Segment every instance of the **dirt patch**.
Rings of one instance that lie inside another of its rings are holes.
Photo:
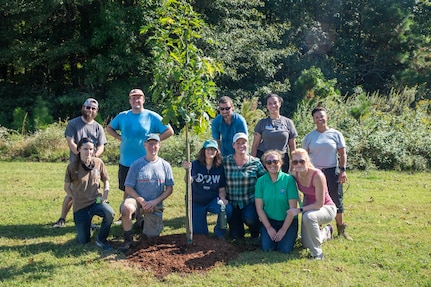
[[[176,234],[174,235],[167,235],[158,237],[141,239],[127,254],[127,259],[135,265],[139,266],[146,270],[151,270],[157,278],[161,278],[173,272],[185,273],[200,272],[209,270],[218,265],[225,265],[231,260],[235,258],[239,253],[244,251],[259,248],[256,246],[241,246],[240,244],[201,235],[194,235],[191,243],[187,243],[186,234]]]

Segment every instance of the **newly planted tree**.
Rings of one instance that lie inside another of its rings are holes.
[[[222,67],[214,59],[207,57],[199,45],[212,45],[212,40],[205,36],[205,24],[189,3],[184,0],[168,0],[163,2],[156,12],[156,18],[152,24],[142,27],[141,33],[149,35],[148,42],[152,48],[152,52],[154,57],[152,93],[154,102],[162,103],[162,113],[164,121],[177,126],[185,124],[186,134],[187,161],[190,161],[190,146],[189,135],[190,129],[199,134],[208,129],[210,118],[215,117],[214,99],[216,95],[216,86],[213,80],[216,75],[222,72]],[[192,203],[190,173],[189,169],[187,179],[186,201],[187,223],[186,234],[189,244],[192,240],[191,201]]]

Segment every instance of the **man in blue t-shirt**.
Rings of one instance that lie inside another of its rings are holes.
[[[125,187],[124,185],[128,170],[134,161],[146,155],[146,152],[144,146],[144,142],[150,132],[159,134],[161,140],[165,140],[175,133],[170,125],[164,125],[162,122],[162,117],[158,114],[150,110],[144,109],[145,95],[141,89],[132,89],[129,94],[129,102],[131,106],[131,109],[120,113],[109,123],[106,129],[109,134],[115,138],[121,141],[120,148],[120,156],[118,176],[119,182],[119,189],[125,192]],[[127,198],[126,194],[124,194],[124,198]],[[120,130],[120,134],[116,132]]]
[[[234,154],[234,150],[232,144],[234,135],[241,132],[248,135],[248,131],[246,122],[244,118],[238,113],[234,112],[234,108],[233,103],[231,98],[227,96],[222,96],[219,101],[219,110],[220,114],[212,121],[212,135],[213,139],[217,141],[223,156]]]

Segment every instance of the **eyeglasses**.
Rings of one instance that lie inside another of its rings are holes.
[[[281,161],[278,160],[267,160],[265,161],[266,165],[271,165],[272,163],[277,164]]]
[[[304,165],[306,161],[304,160],[292,160],[292,165],[297,165],[299,163],[303,165]]]
[[[219,109],[220,111],[224,111],[224,110],[228,111],[233,107],[228,106],[230,107],[220,107]]]
[[[88,110],[97,110],[97,108],[96,107],[86,106],[85,109]]]

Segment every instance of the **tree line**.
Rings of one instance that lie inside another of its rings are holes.
[[[262,100],[268,92],[276,92],[285,99],[282,114],[292,116],[301,100],[316,97],[338,96],[342,102],[359,90],[369,93],[378,92],[389,97],[393,89],[403,90],[406,86],[415,87],[416,93],[411,104],[424,99],[429,99],[431,3],[427,0],[380,0],[372,1],[331,0],[327,1],[305,0],[280,1],[276,0],[225,0],[203,1],[168,0],[174,2],[186,1],[199,13],[204,37],[197,45],[205,54],[222,64],[224,72],[216,76],[217,95],[229,95],[239,104],[245,99],[256,97]],[[79,114],[79,107],[88,96],[99,100],[101,107],[99,120],[106,122],[120,111],[128,108],[127,93],[133,87],[141,87],[147,95],[146,107],[158,111],[162,110],[164,103],[152,98],[154,80],[161,74],[155,68],[154,48],[148,33],[140,34],[142,27],[148,26],[163,15],[163,1],[148,0],[142,1],[125,0],[121,1],[64,0],[48,1],[1,1],[2,21],[0,28],[0,126],[23,131],[34,131],[59,120],[65,120]],[[214,45],[208,45],[209,38]]]

